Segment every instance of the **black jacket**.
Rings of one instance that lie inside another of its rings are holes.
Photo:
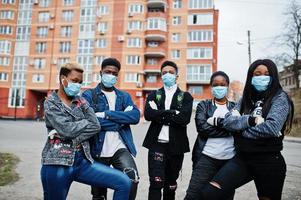
[[[158,137],[163,125],[169,125],[169,150],[172,155],[182,154],[190,151],[189,147],[189,143],[187,135],[187,125],[190,121],[192,111],[193,99],[191,95],[187,92],[182,92],[184,93],[182,102],[179,106],[178,94],[182,91],[178,88],[173,96],[171,105],[169,110],[165,110],[165,93],[164,88],[160,88],[160,98],[157,98],[157,93],[155,90],[148,95],[145,107],[144,116],[146,120],[151,121],[151,123],[143,143],[143,146],[149,149],[152,149],[152,146],[158,141]],[[149,104],[149,101],[153,101],[157,104],[158,110],[152,109]],[[176,114],[176,110],[180,111]]]
[[[206,143],[208,138],[215,138],[226,137],[230,135],[231,135],[231,133],[223,128],[223,119],[221,118],[218,119],[218,126],[211,126],[211,125],[207,123],[207,119],[213,116],[214,113],[217,107],[214,101],[210,99],[208,100],[204,100],[198,103],[196,111],[195,121],[198,134],[196,141],[193,148],[192,156],[192,160],[194,165],[200,156]],[[235,106],[235,102],[228,101],[227,103],[227,107],[229,111]]]

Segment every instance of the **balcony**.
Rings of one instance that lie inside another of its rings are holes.
[[[160,64],[159,63],[153,64],[147,64],[147,62],[144,66],[144,72],[145,76],[147,74],[157,74],[161,73],[160,66]]]
[[[150,8],[163,8],[161,7],[165,8],[166,6],[166,0],[148,0],[147,3],[147,7]]]
[[[167,37],[167,33],[165,31],[159,30],[147,30],[145,36],[145,40],[148,41],[153,41],[162,42],[166,41]]]
[[[147,57],[156,58],[161,58],[166,56],[165,52],[166,50],[164,48],[160,47],[147,47],[144,54],[146,58]]]

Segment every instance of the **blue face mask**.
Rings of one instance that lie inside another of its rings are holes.
[[[176,76],[175,74],[167,73],[162,76],[162,80],[165,86],[170,87],[176,84]]]
[[[115,76],[111,74],[104,74],[106,73],[102,74],[101,79],[102,84],[107,88],[112,88],[114,86],[117,81],[117,76]]]
[[[213,96],[217,99],[221,99],[225,97],[227,95],[228,91],[228,87],[224,86],[214,86],[216,87],[212,87],[211,91]]]
[[[272,77],[263,75],[261,76],[253,76],[252,79],[251,83],[258,92],[260,92],[265,91],[268,87],[270,83],[271,79],[271,78]]]
[[[68,82],[68,83],[67,87],[64,87],[64,92],[65,90],[66,95],[72,97],[78,95],[80,93],[81,85],[82,84],[78,83]]]

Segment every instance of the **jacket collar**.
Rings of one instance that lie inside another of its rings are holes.
[[[103,94],[103,93],[101,89],[101,84],[99,83],[96,87],[96,94],[98,95]],[[113,91],[117,94],[115,95],[120,96],[121,95],[121,91],[115,87],[113,85]]]
[[[49,101],[53,102],[53,103],[58,105],[59,104],[63,104],[63,103],[59,97],[57,93],[57,91],[53,91],[49,97],[48,98]],[[72,99],[71,104],[76,103],[79,101],[80,101],[80,96],[76,96]]]

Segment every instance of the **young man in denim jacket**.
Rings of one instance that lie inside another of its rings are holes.
[[[132,200],[136,198],[137,187],[139,179],[136,165],[132,156],[136,156],[136,151],[130,127],[131,124],[138,124],[140,117],[140,113],[138,109],[127,92],[116,89],[114,86],[117,81],[118,74],[120,70],[120,62],[114,58],[107,58],[102,62],[100,74],[101,76],[101,83],[98,84],[96,88],[88,90],[83,93],[83,97],[88,101],[94,110],[102,128],[98,135],[91,140],[91,151],[93,158],[97,161],[107,165],[110,165],[128,175],[132,182],[132,186],[129,199]],[[92,187],[93,200],[101,200],[106,199],[106,195],[107,191],[106,188]]]
[[[44,199],[53,200],[65,200],[67,196],[70,187],[73,181],[96,186],[105,186],[115,190],[114,196],[113,200],[124,200],[128,198],[131,186],[131,182],[129,178],[119,171],[102,164],[94,162],[90,153],[90,147],[88,139],[97,134],[100,130],[100,126],[93,110],[86,101],[86,100],[79,96],[83,75],[83,70],[77,63],[67,63],[61,67],[59,76],[60,80],[60,85],[58,91],[54,91],[45,101],[44,105],[45,111],[45,121],[48,133],[46,142],[42,152],[42,158],[41,179],[43,187],[43,191]]]

